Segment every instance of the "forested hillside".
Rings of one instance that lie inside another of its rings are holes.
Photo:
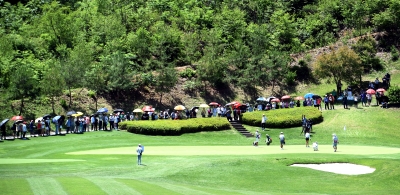
[[[55,104],[54,97],[61,96],[66,91],[71,95],[71,90],[77,88],[88,88],[93,98],[109,94],[116,96],[134,94],[138,91],[151,88],[157,93],[160,99],[184,77],[183,90],[188,93],[195,91],[207,93],[210,88],[225,86],[234,86],[252,96],[257,96],[257,90],[276,85],[292,85],[294,80],[302,78],[304,71],[300,68],[295,69],[290,65],[293,60],[290,54],[296,54],[356,37],[379,32],[384,36],[372,41],[367,38],[354,49],[359,56],[364,67],[373,67],[377,63],[374,54],[379,50],[397,53],[398,36],[400,21],[400,0],[275,0],[135,0],[73,0],[69,1],[27,0],[17,3],[0,0],[0,82],[2,106],[6,107],[9,100],[21,100],[20,114],[24,112],[24,101],[33,100],[39,97],[48,97],[50,103]],[[305,59],[299,65],[310,66]],[[65,108],[71,107],[71,100],[66,102]]]

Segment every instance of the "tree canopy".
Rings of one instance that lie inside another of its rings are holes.
[[[316,75],[323,78],[327,78],[332,79],[337,86],[342,80],[348,83],[355,83],[359,77],[362,72],[362,68],[361,61],[360,57],[352,50],[347,46],[342,46],[336,50],[332,48],[330,52],[319,56],[314,64],[314,71]]]
[[[148,1],[108,0],[77,0],[71,1],[31,0],[11,4],[7,1],[0,1],[0,88],[10,92],[11,99],[32,97],[37,94],[28,91],[46,89],[42,95],[56,95],[54,89],[39,86],[48,86],[50,74],[59,74],[53,82],[57,84],[59,91],[68,90],[71,98],[71,89],[77,87],[85,87],[99,94],[106,92],[120,92],[138,90],[147,86],[157,87],[161,95],[166,90],[158,81],[170,86],[177,81],[170,78],[177,67],[191,66],[196,72],[187,83],[191,88],[196,87],[207,90],[207,86],[229,83],[246,90],[253,96],[257,96],[257,88],[262,87],[273,86],[284,79],[289,70],[290,54],[335,43],[344,32],[350,37],[380,30],[396,35],[399,29],[399,1],[357,0],[352,1],[332,0],[310,0],[306,1],[290,0],[271,0],[248,1],[228,0],[224,1],[192,0],[152,0]],[[21,94],[15,86],[17,72],[29,76],[29,90]],[[341,76],[337,79],[353,79],[352,75]],[[359,61],[356,60],[348,63],[340,62],[342,67]],[[344,60],[336,56],[332,60]]]

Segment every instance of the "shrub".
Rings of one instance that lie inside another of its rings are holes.
[[[61,107],[65,109],[69,108],[68,107],[67,103],[65,99],[61,99],[60,102]]]
[[[400,103],[400,87],[396,86],[391,86],[388,91],[388,94],[389,102],[394,103]]]
[[[267,127],[272,128],[279,128],[298,127],[302,125],[301,121],[302,115],[306,115],[306,118],[312,120],[314,124],[319,123],[323,121],[322,113],[317,109],[313,107],[297,107],[295,108],[290,108],[265,111],[247,112],[243,114],[242,123],[247,125],[256,126],[260,126],[262,114],[266,115],[268,119],[266,125]]]
[[[397,61],[399,58],[399,53],[395,46],[393,45],[392,44],[391,51],[392,61]]]
[[[296,76],[297,76],[296,71],[288,71],[285,76],[285,79],[286,85],[291,86],[295,84],[295,80]]]
[[[227,130],[231,128],[230,123],[224,118],[194,118],[187,120],[167,120],[145,121],[127,121],[120,123],[120,128],[125,129],[129,132],[138,134],[153,135],[181,135],[185,133],[192,133],[204,131],[212,131]]]
[[[179,73],[180,77],[185,78],[191,78],[196,76],[196,71],[191,68],[186,68],[186,69],[182,71]]]

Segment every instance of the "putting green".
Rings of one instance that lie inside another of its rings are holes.
[[[263,145],[258,147],[250,146],[146,146],[144,154],[147,155],[173,155],[180,156],[203,155],[261,155],[270,154],[293,153],[334,153],[331,145],[319,145],[319,151],[314,151],[311,147],[306,149],[305,145],[285,145],[283,150],[280,149],[278,145],[270,146]],[[383,147],[365,146],[339,145],[336,154],[370,155],[371,154],[391,154],[400,153],[400,148]],[[106,154],[110,155],[115,154],[129,155],[136,154],[136,147],[119,147],[117,148],[109,148],[93,150],[80,151],[67,153],[73,155],[100,154]]]
[[[70,162],[83,161],[85,160],[73,159],[16,159],[9,158],[5,159],[0,159],[0,164],[19,164],[32,163],[36,163],[59,162]]]

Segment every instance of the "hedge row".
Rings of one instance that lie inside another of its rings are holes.
[[[192,118],[194,119],[182,120],[154,120],[144,121],[128,121],[120,123],[120,129],[124,129],[132,133],[150,135],[181,135],[185,133],[192,133],[204,131],[213,131],[226,130],[231,129],[230,123],[224,118]]]
[[[254,126],[260,126],[261,122],[262,114],[266,115],[268,119],[266,125],[267,127],[272,128],[281,128],[296,127],[300,127],[302,124],[301,120],[303,115],[305,115],[307,119],[311,119],[314,125],[323,121],[322,112],[317,109],[313,107],[295,107],[297,108],[280,109],[265,111],[247,112],[243,114],[242,121],[243,124]]]

